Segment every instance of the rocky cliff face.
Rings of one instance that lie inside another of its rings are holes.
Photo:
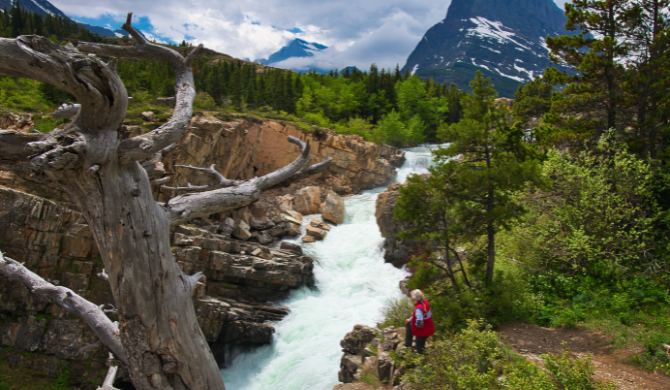
[[[200,325],[221,365],[225,363],[227,350],[235,346],[261,345],[271,341],[274,328],[266,322],[281,320],[288,312],[287,308],[265,302],[286,298],[289,290],[303,286],[313,286],[313,260],[294,251],[269,249],[257,243],[240,241],[227,236],[214,234],[197,226],[179,226],[173,233],[172,240],[176,259],[185,273],[204,272],[206,279],[198,283],[194,296],[194,302]],[[98,305],[114,303],[107,282],[97,275],[103,271],[97,248],[86,223],[79,212],[42,198],[0,186],[0,250],[19,261],[52,283],[70,288]],[[107,356],[101,347],[84,348],[97,340],[87,325],[59,307],[32,294],[21,284],[0,277],[0,345],[10,349],[0,350],[0,354],[7,356],[10,366],[32,369],[56,377],[65,363],[73,377],[84,383],[103,375]]]
[[[306,134],[296,128],[271,121],[248,119],[226,122],[213,118],[194,117],[187,137],[155,168],[177,179],[180,185],[208,183],[212,178],[195,171],[175,168],[176,164],[203,166],[215,164],[217,169],[228,178],[243,179],[259,176],[284,166],[297,156],[297,148],[287,142],[287,134],[312,142],[310,164],[334,157],[329,171],[285,188],[265,192],[260,200],[244,208],[205,219],[194,220],[193,225],[177,227],[172,234],[173,253],[183,271],[189,275],[202,270],[205,276],[194,293],[194,303],[200,325],[219,363],[223,365],[230,356],[231,348],[259,345],[271,342],[274,329],[268,322],[281,320],[289,309],[268,302],[285,299],[291,289],[314,285],[312,258],[302,255],[300,247],[287,243],[277,250],[264,246],[286,235],[300,235],[299,223],[302,216],[294,211],[294,193],[310,184],[317,185],[309,191],[320,193],[312,200],[317,208],[329,209],[330,218],[338,219],[337,195],[321,188],[347,194],[386,184],[395,177],[395,167],[404,163],[404,153],[392,147],[375,145],[355,136],[342,136],[326,130]],[[28,173],[0,171],[0,250],[53,283],[70,288],[98,305],[114,303],[107,282],[98,276],[103,266],[97,248],[84,218],[68,200],[68,196],[46,179]],[[57,306],[42,300],[17,283],[0,278],[0,346],[0,360],[5,356],[11,367],[22,367],[55,377],[66,367],[77,382],[89,383],[105,373],[106,352],[99,346],[84,348],[97,341],[88,326]],[[16,116],[6,120],[5,127],[22,128],[29,119]],[[167,194],[155,187],[157,199],[165,200]],[[142,128],[127,128],[127,136],[140,132]]]
[[[393,213],[393,209],[400,194],[399,189],[402,184],[395,183],[388,186],[386,190],[378,195],[376,202],[375,216],[381,233],[385,240],[384,246],[385,250],[384,258],[388,262],[398,264],[408,260],[409,256],[418,248],[419,243],[413,240],[403,240],[397,237],[398,233],[402,231],[406,228],[405,224],[395,219]]]
[[[404,68],[422,77],[432,77],[439,81],[455,82],[459,87],[468,89],[468,82],[474,78],[475,71],[479,70],[492,80],[502,97],[512,97],[518,85],[532,79],[554,64],[548,59],[548,50],[545,43],[546,36],[568,35],[564,27],[566,19],[562,10],[551,0],[515,0],[511,1],[499,0],[453,0],[449,8],[445,19],[428,30],[408,59]]]
[[[210,117],[194,117],[188,135],[179,143],[178,148],[167,155],[163,160],[167,174],[173,176],[175,172],[174,165],[209,166],[216,163],[216,169],[229,179],[245,179],[263,175],[289,164],[297,157],[299,150],[286,139],[290,135],[311,143],[310,165],[323,161],[331,156],[333,160],[328,171],[312,177],[306,180],[334,190],[340,194],[349,194],[385,185],[395,178],[395,168],[401,166],[404,161],[404,152],[386,145],[378,145],[364,140],[358,136],[336,134],[329,130],[321,130],[307,133],[291,125],[285,125],[275,121],[250,118],[232,122],[226,122]],[[208,183],[213,179],[203,172],[180,169],[176,175],[181,186],[189,182],[194,185]]]

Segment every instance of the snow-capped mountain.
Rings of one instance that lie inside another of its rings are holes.
[[[554,64],[549,60],[545,40],[547,36],[563,35],[568,34],[564,27],[566,19],[562,10],[551,0],[453,0],[448,10],[446,18],[428,30],[408,59],[404,68],[422,77],[432,77],[437,81],[454,82],[462,88],[467,88],[477,69],[490,78],[501,96],[512,97],[518,85],[532,79]]]
[[[328,47],[317,43],[310,43],[296,38],[278,51],[270,55],[268,59],[258,59],[255,61],[266,65],[274,65],[290,58],[301,57],[313,57],[315,52],[323,50]]]
[[[45,16],[49,14],[66,18],[71,19],[59,9],[52,4],[47,0],[19,0],[20,8]],[[76,21],[77,23],[82,25],[88,29],[92,33],[96,33],[102,36],[109,37],[119,37],[122,35],[128,35],[128,33],[121,29],[113,30],[104,27],[96,26]],[[0,0],[0,10],[5,9],[9,10],[17,0]]]
[[[20,0],[19,3],[22,8],[32,12],[35,12],[42,15],[50,14],[53,15],[57,15],[63,17],[67,17],[64,13],[57,8],[48,1],[46,0]],[[0,0],[0,9],[5,9],[9,10],[16,1],[17,0]]]

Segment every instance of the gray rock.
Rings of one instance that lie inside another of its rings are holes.
[[[346,353],[341,357],[340,370],[338,373],[338,381],[345,383],[352,383],[361,376],[358,372],[362,363],[361,357],[353,354]]]
[[[302,247],[299,245],[295,243],[284,241],[282,241],[280,245],[280,249],[282,249],[292,251],[300,255],[302,255],[303,254]]]
[[[237,224],[237,225],[232,234],[235,237],[245,241],[251,238],[250,228],[248,224],[242,220],[240,220]]]
[[[147,122],[155,122],[155,114],[151,111],[145,111],[147,112],[142,112],[141,115],[142,119]]]
[[[393,372],[395,364],[394,363],[390,356],[390,353],[385,351],[380,351],[377,357],[377,376],[380,382],[387,382],[391,380],[393,376]]]

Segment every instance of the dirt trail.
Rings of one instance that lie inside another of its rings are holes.
[[[649,373],[632,365],[623,363],[627,357],[638,351],[633,348],[613,351],[607,338],[602,333],[581,329],[552,329],[526,324],[505,324],[498,329],[505,342],[513,347],[514,351],[534,361],[540,360],[539,355],[548,352],[557,353],[563,348],[561,343],[566,342],[568,348],[578,356],[583,356],[589,353],[593,355],[596,379],[616,382],[621,390],[670,390],[670,378],[662,374]]]

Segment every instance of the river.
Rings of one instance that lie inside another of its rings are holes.
[[[314,271],[317,289],[302,288],[292,292],[289,299],[282,303],[290,308],[291,312],[285,319],[274,324],[276,331],[272,344],[258,348],[252,352],[236,357],[229,367],[221,371],[227,390],[329,390],[338,383],[337,375],[342,354],[339,342],[356,324],[375,325],[381,318],[382,309],[389,301],[402,297],[397,284],[408,274],[405,270],[395,268],[383,260],[383,241],[375,220],[375,199],[387,188],[381,187],[345,199],[346,216],[343,224],[333,227],[324,240],[307,244],[301,243],[304,253],[316,259]],[[405,149],[407,162],[398,170],[396,181],[403,182],[411,173],[425,173],[430,163],[430,151],[432,145]],[[304,224],[308,223],[315,216],[305,216]]]

